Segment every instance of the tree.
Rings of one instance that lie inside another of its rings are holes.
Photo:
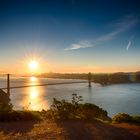
[[[8,94],[1,89],[0,90],[0,111],[11,111],[13,106],[10,102],[11,101],[9,95],[10,94]]]

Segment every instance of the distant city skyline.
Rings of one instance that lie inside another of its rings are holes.
[[[96,0],[19,0],[1,0],[0,3],[0,73],[30,74],[35,72],[35,74],[48,72],[69,73],[85,73],[90,71],[95,73],[130,72],[140,71],[140,29],[140,7],[139,9],[140,1],[138,0]],[[28,65],[31,60],[37,61],[38,68],[36,70],[29,69]]]

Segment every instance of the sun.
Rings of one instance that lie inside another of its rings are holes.
[[[29,62],[28,65],[31,70],[36,70],[37,69],[39,65],[37,61],[33,60]]]

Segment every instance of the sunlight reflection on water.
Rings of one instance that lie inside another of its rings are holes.
[[[48,106],[43,94],[41,91],[41,87],[35,86],[33,87],[31,87],[24,90],[26,90],[25,93],[26,94],[22,101],[22,105],[24,109],[35,110],[42,110],[44,107],[44,109],[48,108]],[[38,79],[35,77],[31,77],[28,84],[33,85],[40,84],[39,79]]]

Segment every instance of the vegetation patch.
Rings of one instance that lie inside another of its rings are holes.
[[[10,112],[5,111],[1,111],[0,114],[0,121],[34,121],[41,120],[41,117],[40,112],[36,111],[16,111],[12,110],[14,111],[8,111]]]
[[[10,102],[11,100],[8,93],[4,92],[1,88],[0,90],[0,111],[11,111],[13,107],[13,106]]]
[[[129,123],[127,122],[134,123],[140,123],[140,116],[132,116],[128,114],[124,113],[120,113],[116,115],[112,118],[112,120],[113,122],[118,123],[126,122]]]
[[[99,107],[93,104],[89,103],[83,103],[85,104],[79,103],[83,101],[82,97],[77,95],[78,94],[72,94],[72,98],[71,102],[69,102],[65,100],[58,100],[54,98],[53,100],[53,104],[52,104],[50,109],[46,111],[42,111],[42,114],[44,114],[44,117],[52,119],[82,119],[87,120],[100,119],[106,121],[111,121],[111,118],[109,118],[106,111]]]

